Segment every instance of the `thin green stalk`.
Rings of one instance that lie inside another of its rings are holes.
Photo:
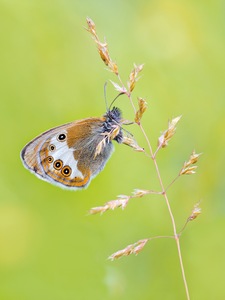
[[[169,213],[171,220],[173,228],[174,237],[176,241],[177,248],[179,259],[182,275],[183,281],[184,283],[187,300],[191,300],[190,299],[189,291],[185,274],[182,256],[181,252],[179,236],[177,233],[176,225],[175,221],[170,204],[161,176],[158,166],[156,158],[156,156],[153,151],[151,144],[147,135],[141,123],[138,123],[139,127],[147,143],[149,149],[150,155],[152,158],[155,167],[162,191],[162,195],[164,196]],[[127,95],[130,100],[130,101],[135,113],[136,113],[136,110],[134,104],[132,100],[131,95]]]
[[[175,237],[177,247],[179,259],[182,275],[183,280],[185,288],[187,300],[191,300],[190,299],[189,291],[185,274],[184,268],[181,251],[180,245],[179,236],[177,233],[176,225],[175,221],[171,208],[167,194],[164,188],[164,187],[161,176],[156,159],[153,153],[150,141],[149,140],[148,136],[147,136],[145,131],[141,124],[139,124],[139,126],[147,142],[151,157],[152,157],[160,184],[161,187],[163,192],[162,193],[165,199],[170,216],[173,228],[174,235],[174,239]]]

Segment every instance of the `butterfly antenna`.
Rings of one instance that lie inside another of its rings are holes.
[[[105,82],[104,87],[104,97],[106,108],[107,113],[109,110],[107,99],[106,95],[106,91],[107,85],[109,83]]]
[[[133,134],[127,130],[122,127],[121,128],[122,130],[126,132],[129,136],[133,137]]]
[[[111,103],[109,107],[109,111],[110,110],[113,104],[119,96],[120,96],[124,94],[124,92],[122,92],[118,94]]]
[[[124,93],[122,92],[117,95],[113,100],[110,105],[109,107],[108,104],[106,94],[107,82],[105,82],[104,87],[104,97],[106,106],[107,112],[109,112],[113,104],[119,96],[123,95]],[[119,125],[121,128],[123,130],[129,135],[133,137],[133,136],[130,132],[125,129],[118,123],[116,124]],[[133,123],[134,122],[130,123],[133,124]],[[127,125],[129,125],[128,123]]]

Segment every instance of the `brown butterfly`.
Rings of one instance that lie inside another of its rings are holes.
[[[25,146],[21,152],[21,158],[25,167],[39,178],[48,182],[66,189],[75,190],[87,187],[90,182],[104,167],[113,152],[113,148],[112,139],[122,144],[123,140],[123,135],[121,127],[122,123],[122,117],[121,112],[117,107],[113,107],[111,111],[110,108],[102,117],[96,118],[89,118],[76,121],[48,130],[37,137]]]

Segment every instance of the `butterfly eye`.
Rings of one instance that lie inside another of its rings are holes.
[[[54,151],[56,149],[55,145],[51,144],[50,146],[49,144],[49,149],[50,151]]]
[[[54,159],[53,158],[52,156],[48,156],[47,158],[47,162],[50,163],[52,163]]]
[[[62,133],[63,134],[59,134],[57,138],[59,142],[60,141],[61,142],[65,140],[66,138],[66,134]]]
[[[57,160],[53,163],[55,164],[53,165],[56,170],[60,170],[62,168],[63,164],[64,163],[60,160]]]
[[[63,176],[64,175],[66,177],[70,176],[72,171],[70,167],[68,166],[64,166],[61,172]]]

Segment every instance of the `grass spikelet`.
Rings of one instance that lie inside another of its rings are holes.
[[[134,63],[134,68],[130,74],[129,76],[128,87],[130,93],[134,90],[136,83],[139,79],[138,74],[139,76],[139,73],[143,70],[144,64],[139,65],[135,65]]]
[[[184,164],[179,174],[180,175],[188,175],[195,174],[196,172],[197,166],[193,164],[196,164],[198,160],[200,155],[202,154],[200,153],[201,154],[196,154],[195,151],[193,151],[188,161],[184,163]]]
[[[168,128],[167,130],[163,132],[163,134],[159,137],[158,142],[158,147],[160,148],[164,148],[168,146],[168,144],[169,140],[173,137],[176,131],[176,126],[179,121],[181,118],[181,116],[179,116],[169,121]]]
[[[134,254],[136,255],[141,252],[148,241],[148,239],[142,239],[144,240],[139,240],[139,241],[133,244],[129,245],[123,249],[121,250],[119,250],[111,255],[110,255],[108,259],[112,260],[118,259],[124,256],[128,256],[132,254]]]
[[[135,122],[139,124],[143,115],[147,109],[147,103],[144,99],[139,97],[138,100],[138,104],[139,108],[136,112],[135,117]]]
[[[112,200],[107,202],[102,206],[95,207],[90,209],[89,212],[89,214],[94,214],[101,213],[101,214],[107,211],[108,210],[113,210],[120,207],[123,209],[126,207],[130,198],[129,196],[125,195],[119,195],[116,200]]]

